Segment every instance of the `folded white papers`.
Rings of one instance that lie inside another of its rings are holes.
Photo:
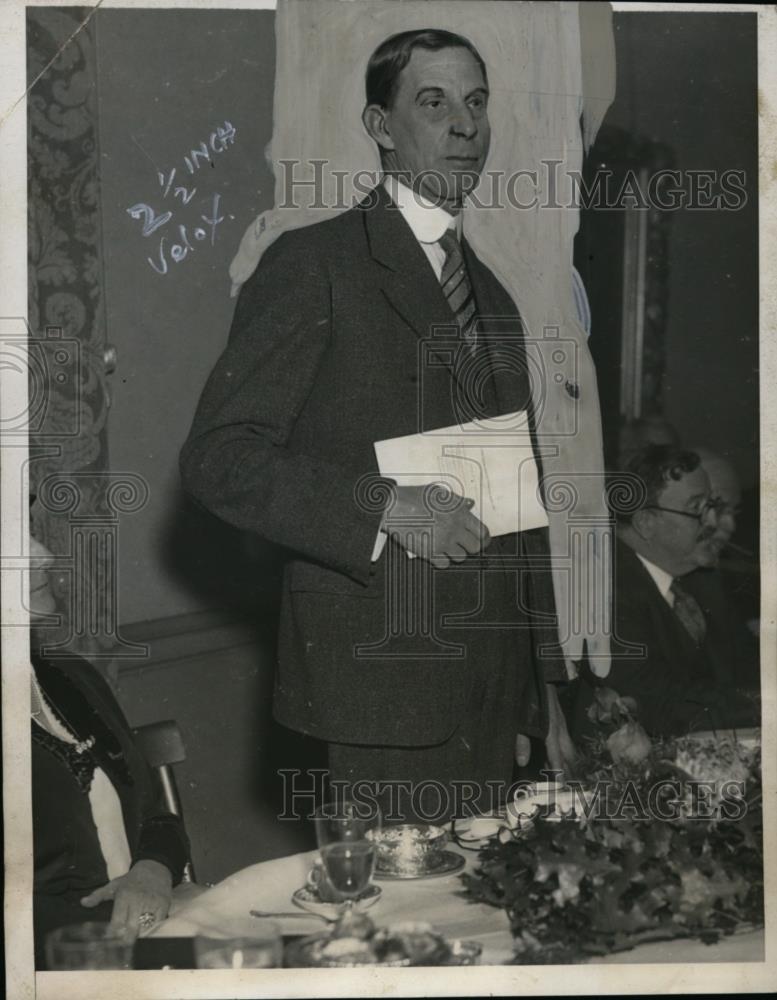
[[[472,511],[487,527],[492,537],[548,525],[548,519],[538,491],[538,470],[533,451],[526,410],[446,428],[376,442],[374,446],[380,473],[400,485],[422,485],[439,483],[455,493],[474,501]],[[372,560],[379,558],[387,537],[381,532],[376,540]]]

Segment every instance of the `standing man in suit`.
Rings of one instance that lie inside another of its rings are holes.
[[[681,735],[690,731],[759,725],[759,712],[738,668],[729,616],[707,612],[683,583],[687,576],[716,558],[718,503],[713,499],[709,480],[697,454],[671,445],[647,445],[633,455],[627,467],[636,501],[630,510],[619,512],[614,571],[614,615],[613,658],[607,686],[637,701],[637,718],[651,735]],[[581,726],[588,697],[584,693],[577,705],[576,733]]]
[[[330,777],[352,783],[362,780],[393,789],[389,818],[443,819],[463,807],[490,807],[497,789],[510,784],[514,756],[526,763],[530,737],[545,741],[552,765],[561,767],[573,754],[553,686],[567,678],[556,635],[546,528],[491,539],[466,498],[379,477],[374,442],[532,408],[521,320],[511,298],[462,238],[462,205],[483,170],[490,141],[487,67],[468,39],[432,28],[391,36],[372,54],[366,76],[365,127],[378,146],[385,177],[363,202],[331,220],[280,235],[240,294],[227,347],[206,385],[182,459],[183,483],[192,496],[223,519],[283,546],[289,555],[284,574],[274,711],[279,722],[328,743]]]

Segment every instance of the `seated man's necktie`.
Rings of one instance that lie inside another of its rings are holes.
[[[476,346],[477,335],[475,321],[476,307],[472,288],[460,244],[454,230],[449,228],[442,237],[439,242],[446,255],[440,279],[441,287],[454,314],[462,335],[474,354]]]
[[[677,580],[673,580],[670,589],[674,596],[673,611],[693,640],[698,647],[703,643],[706,633],[706,621],[701,608],[695,598],[682,588]]]

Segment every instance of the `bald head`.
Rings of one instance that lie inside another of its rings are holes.
[[[741,500],[741,485],[735,469],[731,462],[722,456],[704,447],[696,447],[692,449],[698,454],[702,464],[709,478],[713,495],[723,500],[734,507],[738,506]]]

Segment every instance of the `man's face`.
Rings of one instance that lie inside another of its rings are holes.
[[[382,143],[391,170],[408,176],[415,190],[445,207],[458,208],[464,196],[474,189],[485,162],[490,142],[490,128],[487,112],[488,90],[478,63],[466,48],[451,48],[433,51],[418,48],[413,51],[409,63],[401,73],[392,105],[385,113],[385,129],[389,145]]]
[[[33,624],[40,619],[53,613],[56,607],[55,599],[51,590],[49,579],[49,568],[53,561],[53,555],[45,546],[32,536],[30,536],[29,591],[29,607],[30,619]]]
[[[676,513],[665,510],[652,510],[648,513],[652,519],[649,541],[650,552],[645,554],[648,559],[676,577],[681,576],[701,566],[709,565],[715,557],[714,540],[716,528],[715,515],[711,511],[702,520],[684,515],[698,513],[710,499],[710,486],[708,477],[700,465],[695,471],[684,474],[679,480],[670,480],[656,501],[657,506],[685,513]]]
[[[736,472],[728,461],[715,457],[701,461],[710,481],[711,491],[719,504],[716,531],[712,540],[713,560],[705,565],[716,565],[719,561],[720,554],[725,549],[735,532],[737,511],[741,502],[741,490]]]

